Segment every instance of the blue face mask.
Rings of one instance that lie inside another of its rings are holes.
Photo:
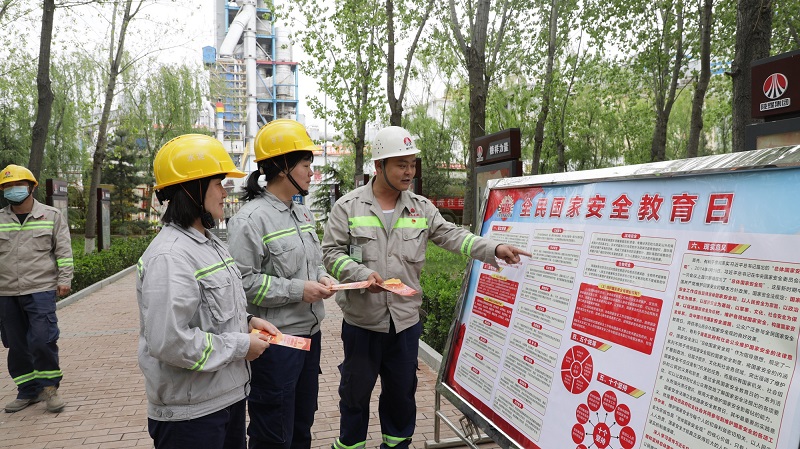
[[[4,189],[3,194],[5,198],[11,203],[16,205],[22,203],[30,194],[28,186],[13,186]]]

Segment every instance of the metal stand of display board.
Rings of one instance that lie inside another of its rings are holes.
[[[435,413],[434,424],[434,439],[425,442],[425,448],[430,449],[436,449],[458,447],[465,445],[473,449],[478,449],[477,445],[494,442],[487,436],[482,434],[479,428],[468,418],[462,415],[458,422],[458,426],[454,423],[442,412],[440,407],[441,401],[441,394],[437,391],[435,394],[435,402],[434,409]],[[444,439],[440,438],[442,421],[457,435],[457,437]]]

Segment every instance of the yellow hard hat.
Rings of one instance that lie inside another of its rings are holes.
[[[5,167],[0,175],[0,186],[7,183],[23,180],[32,181],[34,187],[38,186],[38,182],[30,170],[25,167],[13,164],[11,164]]]
[[[270,122],[258,131],[255,138],[255,160],[259,161],[281,155],[296,151],[310,151],[319,150],[318,146],[313,143],[305,127],[297,121],[289,119],[277,119]]]
[[[234,178],[241,178],[247,174],[237,169],[221,142],[209,136],[198,134],[186,134],[175,138],[163,145],[154,158],[154,173],[156,181],[155,189],[159,190],[168,186],[221,174]]]

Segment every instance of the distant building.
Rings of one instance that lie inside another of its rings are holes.
[[[298,63],[293,60],[293,53],[288,29],[275,26],[273,12],[265,0],[240,0],[236,2],[223,0],[215,0],[216,47],[205,47],[204,52],[204,61],[211,74],[212,92],[218,95],[214,103],[216,137],[225,145],[237,166],[243,170],[250,171],[255,169],[252,146],[257,131],[267,123],[277,118],[288,118],[298,120]]]

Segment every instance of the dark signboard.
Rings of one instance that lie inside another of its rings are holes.
[[[472,148],[476,156],[476,164],[479,166],[510,160],[519,159],[521,155],[520,128],[510,128],[474,140]]]
[[[111,230],[111,212],[110,208],[111,198],[111,194],[110,190],[99,188],[97,190],[97,220],[98,250],[102,250],[110,248],[111,244],[110,240]]]
[[[751,114],[753,118],[758,118],[782,116],[800,111],[800,50],[799,50],[755,61],[751,67]]]
[[[68,183],[65,181],[53,179],[46,179],[46,196],[45,200],[47,205],[54,207],[60,210],[65,220],[68,220]]]
[[[423,194],[422,187],[423,189],[422,182],[422,159],[418,157],[415,160],[415,174],[413,178],[412,185],[412,192],[419,195]]]
[[[359,175],[355,175],[354,180],[354,187],[357,188],[366,185],[369,181],[369,175],[367,174],[361,174]]]

